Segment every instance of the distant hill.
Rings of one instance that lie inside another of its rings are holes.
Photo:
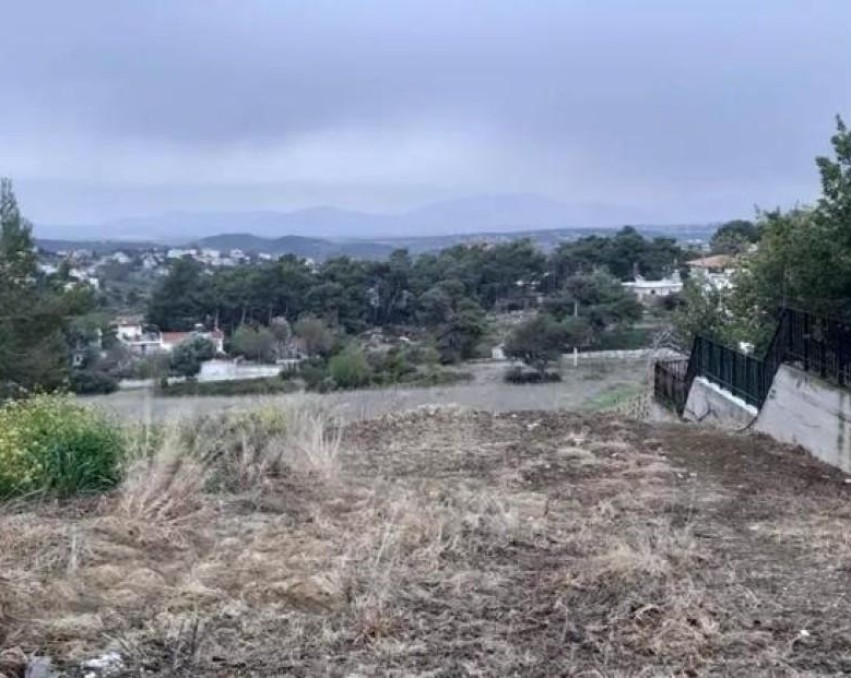
[[[320,207],[290,212],[247,212],[173,213],[117,220],[97,227],[36,227],[36,234],[61,233],[62,238],[38,240],[47,249],[87,248],[102,251],[151,247],[156,241],[162,245],[194,245],[222,250],[239,249],[278,255],[290,253],[319,260],[338,255],[366,258],[383,258],[396,248],[406,248],[413,254],[438,250],[463,242],[497,242],[529,237],[544,249],[551,249],[561,242],[592,234],[610,234],[624,223],[642,223],[623,219],[626,213],[636,217],[636,211],[622,207],[590,203],[567,205],[536,195],[513,194],[476,196],[438,202],[400,214],[371,214],[328,207]],[[715,229],[715,225],[637,225],[638,230],[648,236],[664,235],[683,240],[694,239],[707,240]],[[80,240],[73,240],[67,236],[80,230]]]
[[[198,240],[221,234],[244,233],[270,239],[292,236],[333,240],[381,240],[389,238],[437,237],[484,233],[493,234],[532,230],[590,228],[615,228],[628,223],[652,223],[652,216],[632,207],[613,204],[584,203],[564,204],[541,196],[524,194],[497,194],[467,197],[437,202],[406,212],[391,214],[375,214],[323,206],[287,212],[263,211],[233,212],[177,212],[113,220],[100,225],[63,226],[37,225],[36,234],[44,238],[91,240],[154,240],[171,243],[179,241]]]
[[[264,252],[278,256],[288,254],[320,260],[342,255],[366,259],[384,258],[397,249],[406,249],[412,254],[437,251],[460,243],[505,242],[522,238],[529,238],[544,250],[550,250],[564,242],[591,235],[612,235],[617,229],[605,228],[558,228],[508,231],[489,231],[431,236],[405,236],[366,238],[319,238],[290,235],[274,238],[263,237],[252,233],[223,233],[203,238],[181,241],[180,245],[224,250],[239,249],[253,253]],[[81,241],[37,239],[37,245],[49,251],[73,249],[91,249],[100,253],[118,250],[132,250],[163,247],[166,243],[115,240]],[[718,227],[712,223],[707,225],[636,226],[637,230],[647,237],[672,237],[680,241],[693,240],[707,241]],[[167,244],[178,244],[172,240]]]

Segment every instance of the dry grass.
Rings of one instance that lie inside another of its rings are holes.
[[[0,517],[0,648],[9,648],[8,662],[21,661],[21,654],[45,653],[65,667],[112,649],[121,654],[127,672],[168,675],[684,675],[708,672],[790,675],[826,668],[843,669],[843,612],[834,605],[834,634],[819,630],[819,645],[787,623],[804,625],[814,595],[783,592],[842,551],[847,558],[850,512],[814,493],[800,494],[798,510],[774,487],[770,496],[740,496],[736,487],[673,463],[671,442],[687,443],[686,428],[671,437],[619,418],[526,413],[502,416],[434,407],[357,424],[346,430],[314,408],[257,412],[184,423],[144,436],[122,486],[113,496],[59,505],[8,505]],[[738,522],[751,505],[763,512],[755,530]],[[765,502],[782,509],[772,521]]]

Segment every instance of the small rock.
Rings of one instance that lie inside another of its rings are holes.
[[[121,655],[116,652],[112,651],[104,653],[100,656],[82,662],[81,668],[91,671],[91,673],[87,672],[86,676],[109,675],[119,672],[124,667]]]
[[[51,660],[47,657],[33,657],[30,661],[26,669],[25,678],[50,678],[53,676]]]
[[[804,638],[808,638],[812,635],[811,634],[808,630],[804,629],[803,629],[799,631],[799,637]]]

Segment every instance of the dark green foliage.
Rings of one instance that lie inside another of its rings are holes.
[[[81,369],[71,371],[70,385],[71,391],[79,395],[108,394],[114,392],[118,389],[118,381],[114,376],[104,370],[96,369]]]
[[[573,323],[571,334],[573,345],[581,348],[596,345],[605,333],[611,330],[628,328],[642,317],[643,309],[634,296],[625,291],[622,285],[610,275],[599,270],[587,275],[575,275],[567,279],[559,292],[545,300],[543,310],[559,321]]]
[[[504,376],[504,381],[513,384],[523,384],[552,383],[561,381],[561,376],[558,372],[546,371],[545,372],[524,370],[521,366],[513,366],[507,370]]]
[[[672,239],[647,239],[628,227],[610,237],[592,237],[565,244],[548,257],[527,240],[485,245],[459,245],[414,258],[401,249],[383,261],[364,261],[338,256],[313,267],[291,254],[274,262],[205,272],[191,261],[176,261],[169,275],[154,292],[147,319],[164,329],[187,329],[199,323],[209,326],[216,320],[231,337],[242,327],[266,327],[276,318],[294,324],[293,331],[308,354],[328,357],[335,352],[338,339],[374,327],[425,327],[433,337],[443,362],[450,363],[472,357],[487,331],[484,312],[537,307],[541,296],[555,297],[565,294],[569,281],[606,271],[615,276],[614,285],[638,271],[651,279],[671,273],[683,255]],[[628,308],[616,312],[625,319],[632,317]],[[250,350],[241,354],[258,354]]]
[[[545,313],[540,313],[514,328],[505,344],[505,352],[507,356],[519,359],[543,375],[551,363],[558,360],[561,355],[575,338],[571,329],[566,324],[558,322],[553,316]]]
[[[746,251],[750,245],[758,242],[761,234],[759,225],[747,220],[734,220],[724,224],[715,232],[710,241],[711,250],[713,254],[726,254],[735,255]]]
[[[298,374],[305,384],[306,390],[317,391],[326,390],[330,387],[327,361],[318,356],[302,361],[299,366]]]
[[[328,371],[336,386],[343,389],[351,389],[365,386],[369,384],[371,379],[371,372],[370,367],[362,350],[353,344],[331,358],[329,362]]]
[[[263,395],[293,393],[300,387],[292,381],[274,377],[264,378],[233,380],[209,382],[188,381],[162,385],[158,389],[158,394],[165,396],[224,396]]]
[[[193,259],[185,257],[174,262],[168,275],[161,282],[154,291],[148,307],[147,322],[162,330],[177,331],[187,331],[193,329],[196,323],[203,321],[205,313],[201,310],[210,307],[210,281],[205,279],[202,265]]]
[[[595,345],[595,349],[600,350],[633,350],[645,348],[652,346],[654,335],[654,330],[650,328],[640,328],[635,327],[623,329],[614,329],[603,333],[599,338]]]
[[[215,354],[215,348],[211,341],[202,337],[195,337],[176,346],[171,355],[170,366],[173,373],[179,376],[191,378],[199,373],[203,361],[213,358]]]
[[[305,351],[309,357],[319,356],[327,357],[334,347],[335,339],[332,332],[321,318],[309,315],[303,315],[296,323],[293,329],[296,336],[301,340]]]
[[[436,329],[436,346],[440,354],[441,360],[444,364],[454,363],[475,357],[475,350],[479,342],[486,333],[487,327],[484,312],[475,302],[469,299],[461,299],[450,315],[448,320]]]
[[[277,356],[277,347],[279,343],[271,329],[264,327],[254,327],[243,325],[238,328],[231,339],[230,346],[230,353],[250,360],[262,362],[273,362]]]
[[[791,305],[817,314],[851,317],[851,133],[840,118],[832,140],[834,156],[816,158],[821,177],[822,195],[816,207],[809,209],[796,208],[787,212],[775,211],[761,214],[757,225],[760,237],[757,251],[744,257],[732,290],[719,292],[687,287],[684,306],[677,311],[677,328],[686,341],[697,332],[731,345],[744,341],[754,344],[758,352],[768,345],[783,305]]]
[[[552,255],[550,266],[553,276],[553,287],[558,288],[570,277],[582,274],[587,274],[602,268],[620,281],[631,280],[636,272],[650,279],[659,279],[671,274],[683,257],[683,252],[672,238],[645,239],[633,227],[624,227],[614,237],[591,236],[561,245]]]
[[[9,179],[1,179],[0,184],[0,397],[11,394],[24,394],[37,389],[52,390],[66,386],[69,372],[71,331],[70,327],[72,319],[91,310],[93,299],[91,291],[74,288],[65,290],[65,281],[57,277],[46,278],[38,273],[30,224],[21,216]]]

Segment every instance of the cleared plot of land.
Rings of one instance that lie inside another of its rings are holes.
[[[126,419],[157,421],[263,406],[289,407],[306,401],[315,402],[349,420],[363,419],[428,404],[457,405],[498,412],[532,409],[594,409],[611,404],[612,399],[636,393],[648,382],[649,370],[647,361],[620,361],[609,364],[581,365],[576,369],[564,368],[562,383],[520,386],[504,384],[502,378],[506,368],[505,364],[480,364],[471,368],[475,376],[475,382],[428,388],[391,388],[338,392],[325,395],[300,394],[270,396],[202,397],[160,398],[145,390],[128,391],[85,399]]]
[[[797,452],[757,437],[734,436],[677,425],[652,425],[605,415],[546,412],[496,413],[430,408],[349,424],[338,441],[327,428],[303,426],[281,438],[246,435],[242,448],[217,447],[215,458],[229,470],[215,491],[202,491],[199,464],[187,460],[139,469],[114,497],[61,504],[5,506],[0,525],[0,646],[43,652],[68,665],[112,647],[122,654],[126,675],[550,676],[559,675],[792,675],[851,672],[851,608],[847,601],[851,548],[851,491],[842,476]]]

